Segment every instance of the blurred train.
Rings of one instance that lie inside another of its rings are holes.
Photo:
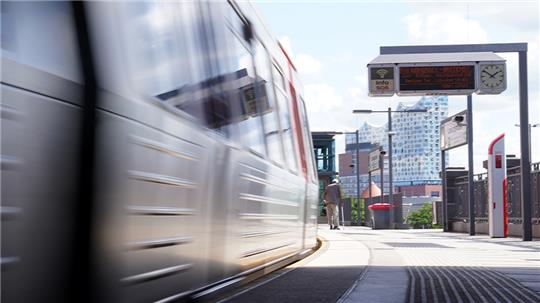
[[[293,64],[285,51],[269,33],[251,3],[230,1],[156,2],[17,2],[1,1],[1,302],[126,302],[171,301],[200,299],[222,287],[239,283],[250,273],[267,269],[278,262],[299,258],[316,245],[318,185],[313,150],[301,85]]]

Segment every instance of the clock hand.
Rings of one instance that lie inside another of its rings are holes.
[[[493,75],[488,72],[484,70],[483,72],[482,70],[482,73],[486,73],[487,74],[491,77],[493,77]]]
[[[492,78],[496,77],[494,76],[501,72],[502,71],[498,71],[492,75],[489,76]]]

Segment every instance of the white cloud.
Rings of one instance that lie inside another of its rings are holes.
[[[320,72],[323,65],[321,61],[310,55],[309,54],[301,53],[296,54],[293,50],[291,40],[288,36],[282,36],[279,41],[297,68],[299,73],[302,75],[318,75]]]
[[[364,98],[368,96],[368,76],[367,69],[363,69],[363,72],[359,75],[354,77],[355,82],[358,86],[357,87],[359,94],[357,97]],[[354,95],[351,96],[355,97]]]
[[[435,44],[464,43],[484,43],[488,41],[488,34],[482,27],[478,21],[468,19],[456,13],[451,12],[449,13],[416,13],[405,16],[403,20],[406,24],[409,35],[416,43]]]
[[[539,16],[540,12],[539,7],[540,3],[537,1],[533,2],[515,1],[500,2],[490,1],[467,1],[469,2],[457,1],[453,2],[432,0],[427,2],[412,0],[408,4],[415,12],[428,15],[433,14],[441,14],[441,12],[448,14],[459,15],[473,18],[477,20],[482,20],[482,24],[485,26],[489,23],[511,27],[516,32],[537,32],[540,24]]]
[[[346,52],[333,56],[328,59],[333,63],[349,63],[353,59],[353,55],[350,53]]]
[[[469,8],[471,13],[477,16],[485,17],[486,21],[504,25],[513,29],[517,32],[538,32],[539,26],[539,2],[534,3],[528,2],[530,3],[514,3],[509,2],[505,3],[479,3],[471,4]]]
[[[308,84],[304,86],[305,96],[309,103],[308,108],[308,112],[315,113],[327,113],[336,110],[338,110],[343,107],[343,97],[337,93],[335,89],[331,85],[324,83],[320,83],[318,84]]]
[[[359,87],[350,87],[352,88],[348,88],[347,91],[348,95],[354,98],[360,98],[364,96],[365,91],[363,90]]]
[[[357,118],[350,113],[356,104],[340,94],[333,86],[326,83],[319,83],[317,84],[306,84],[304,87],[307,113],[310,124],[311,131],[354,131],[354,126],[359,124]],[[344,153],[345,145],[345,136],[339,135],[335,137],[336,143],[336,153]],[[339,161],[337,158],[336,161],[339,166]]]
[[[300,74],[303,75],[318,75],[321,70],[322,66],[322,62],[318,60],[311,56],[306,54],[301,53],[297,55],[293,59]]]

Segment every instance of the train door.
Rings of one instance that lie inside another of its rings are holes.
[[[306,109],[305,102],[301,96],[299,99],[299,104],[302,126],[302,130],[305,141],[305,150],[308,175],[308,179],[306,183],[306,197],[304,234],[304,248],[310,248],[316,245],[317,226],[318,206],[318,196],[319,192],[318,187],[318,179],[315,164],[312,140]]]
[[[231,118],[229,124],[234,129],[227,138],[231,141],[230,156],[231,166],[227,178],[235,181],[231,183],[232,193],[226,214],[227,218],[227,229],[224,262],[229,265],[226,269],[229,275],[250,269],[299,249],[300,241],[294,237],[299,218],[296,212],[298,194],[296,184],[288,179],[295,178],[283,164],[277,164],[283,161],[280,124],[277,120],[276,102],[269,77],[269,64],[264,62],[267,58],[264,48],[254,36],[250,23],[239,10],[229,4],[222,6],[212,6],[213,33],[216,37],[215,42],[222,55],[221,60],[217,61],[215,74],[223,79],[222,92],[230,109]],[[291,161],[291,166],[297,164]]]
[[[1,10],[2,33],[1,38],[1,103],[0,107],[1,169],[0,183],[1,197],[1,302],[73,301],[72,293],[66,290],[74,288],[73,272],[76,262],[72,248],[75,241],[74,232],[77,223],[76,216],[78,204],[82,124],[84,102],[83,95],[85,82],[83,76],[77,35],[71,4],[67,2],[19,2],[1,1]]]
[[[209,238],[211,202],[215,176],[219,176],[219,151],[221,147],[216,139],[208,133],[205,107],[212,98],[208,91],[210,81],[204,66],[205,50],[200,31],[201,21],[198,3],[158,2],[86,2],[98,81],[96,121],[95,188],[93,232],[95,248],[93,257],[96,301],[129,302],[168,300],[178,299],[208,284],[208,261],[214,248]]]

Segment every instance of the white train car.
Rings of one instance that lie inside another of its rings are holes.
[[[239,283],[249,274],[284,260],[294,260],[316,245],[316,224],[318,185],[312,145],[301,86],[294,66],[284,50],[268,32],[254,8],[248,3],[224,2],[3,2],[2,7],[1,201],[2,229],[2,302],[47,302],[70,301],[133,302],[193,300],[224,286]]]

